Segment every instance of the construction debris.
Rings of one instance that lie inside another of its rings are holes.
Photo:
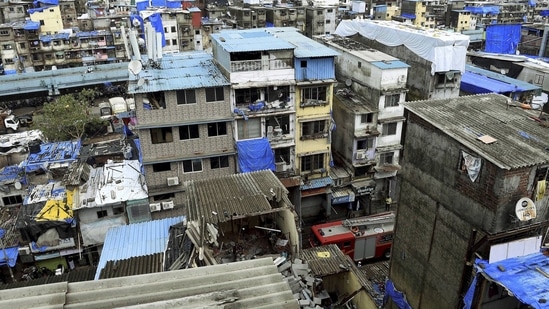
[[[278,267],[278,271],[284,276],[284,279],[288,284],[294,296],[302,309],[317,309],[330,308],[332,304],[332,300],[330,296],[323,286],[323,281],[321,278],[317,278],[311,275],[311,270],[306,262],[296,258],[293,262],[287,259],[283,255],[273,260],[274,264]]]

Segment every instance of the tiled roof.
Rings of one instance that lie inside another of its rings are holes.
[[[99,279],[100,273],[108,261],[115,261],[158,253],[165,253],[169,236],[169,230],[170,226],[177,224],[185,220],[184,216],[183,217],[170,218],[120,226],[110,229],[107,233],[101,254],[95,279]]]
[[[456,98],[407,102],[402,103],[407,110],[421,118],[485,159],[503,169],[513,169],[549,163],[549,128],[538,121],[539,112],[535,113],[520,108],[518,102],[514,102],[502,95],[494,94],[483,94],[485,95],[464,96]],[[497,140],[491,143],[482,142],[479,137],[487,135]]]
[[[292,205],[287,196],[288,191],[276,176],[269,169],[260,171],[223,176],[217,178],[187,182],[185,185],[189,200],[189,220],[195,221],[200,218],[204,218],[206,222],[215,223],[229,221],[235,217],[267,213],[276,211],[271,205],[271,200],[276,200],[276,202],[283,200],[287,206]]]

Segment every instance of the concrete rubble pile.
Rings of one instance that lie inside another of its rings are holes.
[[[320,278],[316,278],[310,274],[311,270],[306,262],[296,258],[293,262],[282,256],[274,259],[274,264],[278,267],[278,271],[284,276],[284,280],[288,283],[294,296],[302,309],[323,309],[332,302],[327,291],[323,288],[322,279]]]

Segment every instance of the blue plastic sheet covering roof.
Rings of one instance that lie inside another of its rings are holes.
[[[244,30],[224,30],[218,33],[214,33],[210,35],[212,39],[216,41],[222,48],[228,52],[245,52],[271,50],[291,50],[295,49],[295,46],[289,42],[281,38],[276,37],[264,29],[248,29]]]
[[[24,30],[38,30],[40,27],[40,22],[36,21],[27,20],[25,23],[25,25],[23,27]]]
[[[250,172],[268,169],[275,171],[275,164],[274,155],[267,138],[262,138],[258,139],[254,139],[241,141],[237,141],[238,161],[241,173]]]
[[[499,6],[486,6],[476,7],[468,6],[463,9],[474,14],[499,14],[499,10],[500,10]]]
[[[148,7],[149,3],[149,1],[137,1],[136,4],[136,10],[139,12],[144,10]]]
[[[69,165],[71,162],[76,160],[81,146],[81,140],[76,141],[68,141],[42,144],[40,147],[40,152],[36,153],[30,153],[25,161],[22,162],[22,166],[25,170],[26,173],[33,172],[42,169],[47,171],[50,168],[62,165]]]
[[[50,42],[53,40],[60,40],[58,39],[66,40],[69,38],[70,34],[68,33],[55,33],[57,34],[49,35],[40,35],[40,37],[39,37],[42,42]]]
[[[416,17],[416,15],[414,14],[406,13],[402,13],[401,16],[405,18],[411,19],[415,19]]]
[[[9,267],[13,267],[16,265],[17,257],[18,259],[19,246],[15,246],[17,247],[13,247],[5,248],[5,253],[4,255],[4,250],[0,250],[0,266],[4,266],[4,265],[8,264]],[[7,256],[7,260],[8,262],[6,264],[6,254]]]
[[[535,7],[536,5],[536,0],[528,0],[528,5],[532,7]]]
[[[484,275],[488,279],[502,286],[520,301],[525,304],[538,309],[547,308],[547,303],[541,303],[538,301],[542,299],[549,300],[549,289],[547,289],[547,273],[549,273],[549,258],[540,252],[524,256],[506,259],[489,264],[487,261],[478,259],[475,264],[477,271]],[[470,302],[468,307],[467,305],[463,308],[470,308]]]
[[[103,31],[81,31],[74,34],[78,37],[93,37],[101,35],[105,35],[106,33]]]
[[[312,179],[305,181],[304,182],[300,187],[301,190],[306,190],[319,188],[324,187],[326,187],[332,184],[332,178],[330,177],[323,177],[316,179]]]
[[[521,24],[493,24],[486,26],[485,52],[494,53],[507,54],[511,54],[515,55],[519,43],[521,39]]]
[[[474,65],[466,65],[465,71],[462,77],[460,89],[463,91],[472,94],[491,93],[493,92],[502,94],[505,93],[532,91],[541,91],[541,88],[535,85],[509,77],[505,75],[494,72],[473,66]]]
[[[128,87],[128,93],[142,93],[186,89],[194,89],[208,87],[219,87],[231,85],[230,83],[214,63],[212,55],[202,51],[197,51],[178,54],[165,54],[158,70],[154,69],[144,70],[137,76],[130,74],[130,84]],[[147,82],[139,87],[137,82],[139,78],[143,78]]]
[[[339,53],[328,47],[305,36],[299,32],[297,28],[289,27],[273,27],[266,30],[266,31],[295,45],[296,47],[294,51],[295,57],[302,58],[311,57],[309,58],[318,57],[329,57],[338,56]]]
[[[57,0],[34,0],[33,2],[34,6],[38,7],[42,5],[40,4],[51,5],[58,5],[59,3],[59,1]]]
[[[0,184],[6,184],[16,182],[16,181],[20,181],[20,182],[24,179],[23,174],[23,169],[17,165],[12,165],[10,166],[6,166],[0,170]]]
[[[165,253],[169,237],[169,230],[171,226],[182,222],[187,219],[183,216],[150,221],[134,224],[124,225],[109,229],[106,236],[94,280],[98,280],[102,269],[103,269],[108,261],[115,261],[158,253]]]

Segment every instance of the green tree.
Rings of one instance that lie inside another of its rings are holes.
[[[97,115],[91,115],[88,101],[85,95],[76,95],[68,94],[59,97],[51,103],[44,104],[41,115],[35,123],[35,128],[41,130],[45,136],[50,141],[61,141],[66,140],[81,139],[84,135],[89,127],[96,127],[103,122]]]

